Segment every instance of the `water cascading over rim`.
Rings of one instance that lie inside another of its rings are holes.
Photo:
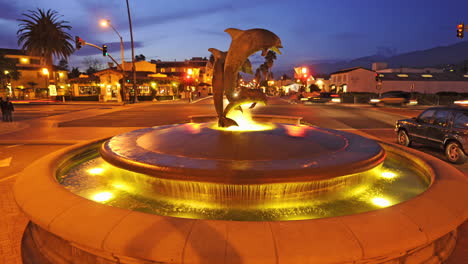
[[[382,163],[385,157],[385,152],[376,142],[353,134],[315,127],[275,124],[275,129],[260,131],[238,132],[216,130],[209,127],[211,123],[183,124],[142,129],[115,136],[105,143],[100,150],[102,158],[113,165],[145,175],[136,178],[132,175],[123,180],[137,185],[156,196],[170,199],[199,201],[232,206],[272,206],[279,201],[286,202],[294,202],[309,198],[324,199],[345,190],[350,194],[354,188],[373,182],[374,172]]]

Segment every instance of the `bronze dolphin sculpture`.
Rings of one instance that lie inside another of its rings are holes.
[[[234,90],[237,85],[237,74],[241,67],[247,59],[249,57],[258,51],[262,49],[262,56],[266,55],[268,50],[270,49],[280,54],[279,48],[282,48],[281,40],[273,32],[263,29],[256,29],[242,30],[233,28],[229,28],[224,31],[231,35],[232,41],[225,60],[224,71],[224,88],[226,96],[230,102],[233,98]]]
[[[267,103],[267,98],[265,94],[259,89],[249,89],[241,86],[241,90],[233,96],[233,100],[231,100],[227,107],[224,109],[223,116],[224,116],[228,115],[231,110],[235,109],[239,109],[241,105],[246,104],[252,103],[253,104],[249,107],[252,108],[258,103],[262,103],[264,105],[268,104]],[[231,119],[230,120],[234,121],[234,122],[234,124],[230,124],[231,126],[233,125],[238,126],[237,122]]]
[[[214,48],[207,49],[212,53],[214,57],[213,72],[212,84],[213,90],[213,97],[215,108],[218,118],[218,127],[227,127],[232,126],[237,124],[234,120],[227,118],[223,113],[223,102],[224,90],[223,88],[224,64],[227,53]]]

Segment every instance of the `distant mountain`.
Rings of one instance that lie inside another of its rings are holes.
[[[379,55],[375,55],[357,58],[352,60],[345,61],[347,60],[332,62],[325,62],[321,63],[313,62],[307,63],[313,72],[321,74],[328,74],[343,69],[354,67],[363,67],[371,69],[372,62],[387,62],[390,68],[409,67],[442,67],[449,64],[453,64],[457,65],[462,64],[464,60],[468,60],[468,41],[453,44],[453,45],[437,47],[425,50],[405,53],[389,57]],[[292,74],[292,65],[276,69],[277,75],[281,72]]]

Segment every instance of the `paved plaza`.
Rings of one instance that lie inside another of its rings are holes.
[[[162,104],[144,103],[123,106],[119,105],[101,105],[89,106],[71,111],[60,110],[58,114],[41,116],[34,118],[21,120],[8,124],[0,123],[0,259],[0,263],[11,264],[21,263],[20,246],[23,231],[27,223],[27,218],[18,210],[13,195],[12,188],[16,178],[16,174],[35,160],[47,154],[67,146],[84,141],[99,138],[110,137],[114,135],[148,126],[148,118],[153,125],[187,122],[189,115],[208,114],[214,114],[211,103],[203,101],[190,105],[185,101],[176,101]],[[459,241],[453,255],[446,263],[453,264],[468,263],[468,224],[466,223],[459,228]],[[353,131],[350,127],[352,123],[341,122],[342,129],[371,137],[392,140],[393,132],[384,122],[378,124],[376,129],[364,129]],[[158,107],[170,109],[175,109],[184,106],[186,110],[181,112],[174,111],[172,115],[154,110],[148,117],[133,120],[135,113],[145,114],[144,109]],[[279,103],[270,110],[263,108],[258,113],[279,114],[281,109],[290,106]],[[409,110],[392,110],[378,109],[382,113],[389,111],[396,115],[407,115]],[[303,106],[297,106],[295,115],[305,114],[308,109]],[[306,122],[311,123],[319,122],[313,116],[304,118]],[[466,167],[458,167],[467,174]],[[351,107],[349,111],[360,111]],[[373,113],[378,118],[380,113]],[[23,115],[18,112],[17,117]],[[332,123],[340,121],[329,121]]]

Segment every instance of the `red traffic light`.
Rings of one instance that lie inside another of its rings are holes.
[[[461,39],[464,38],[464,34],[465,28],[464,23],[460,23],[462,24],[457,25],[457,37]]]

